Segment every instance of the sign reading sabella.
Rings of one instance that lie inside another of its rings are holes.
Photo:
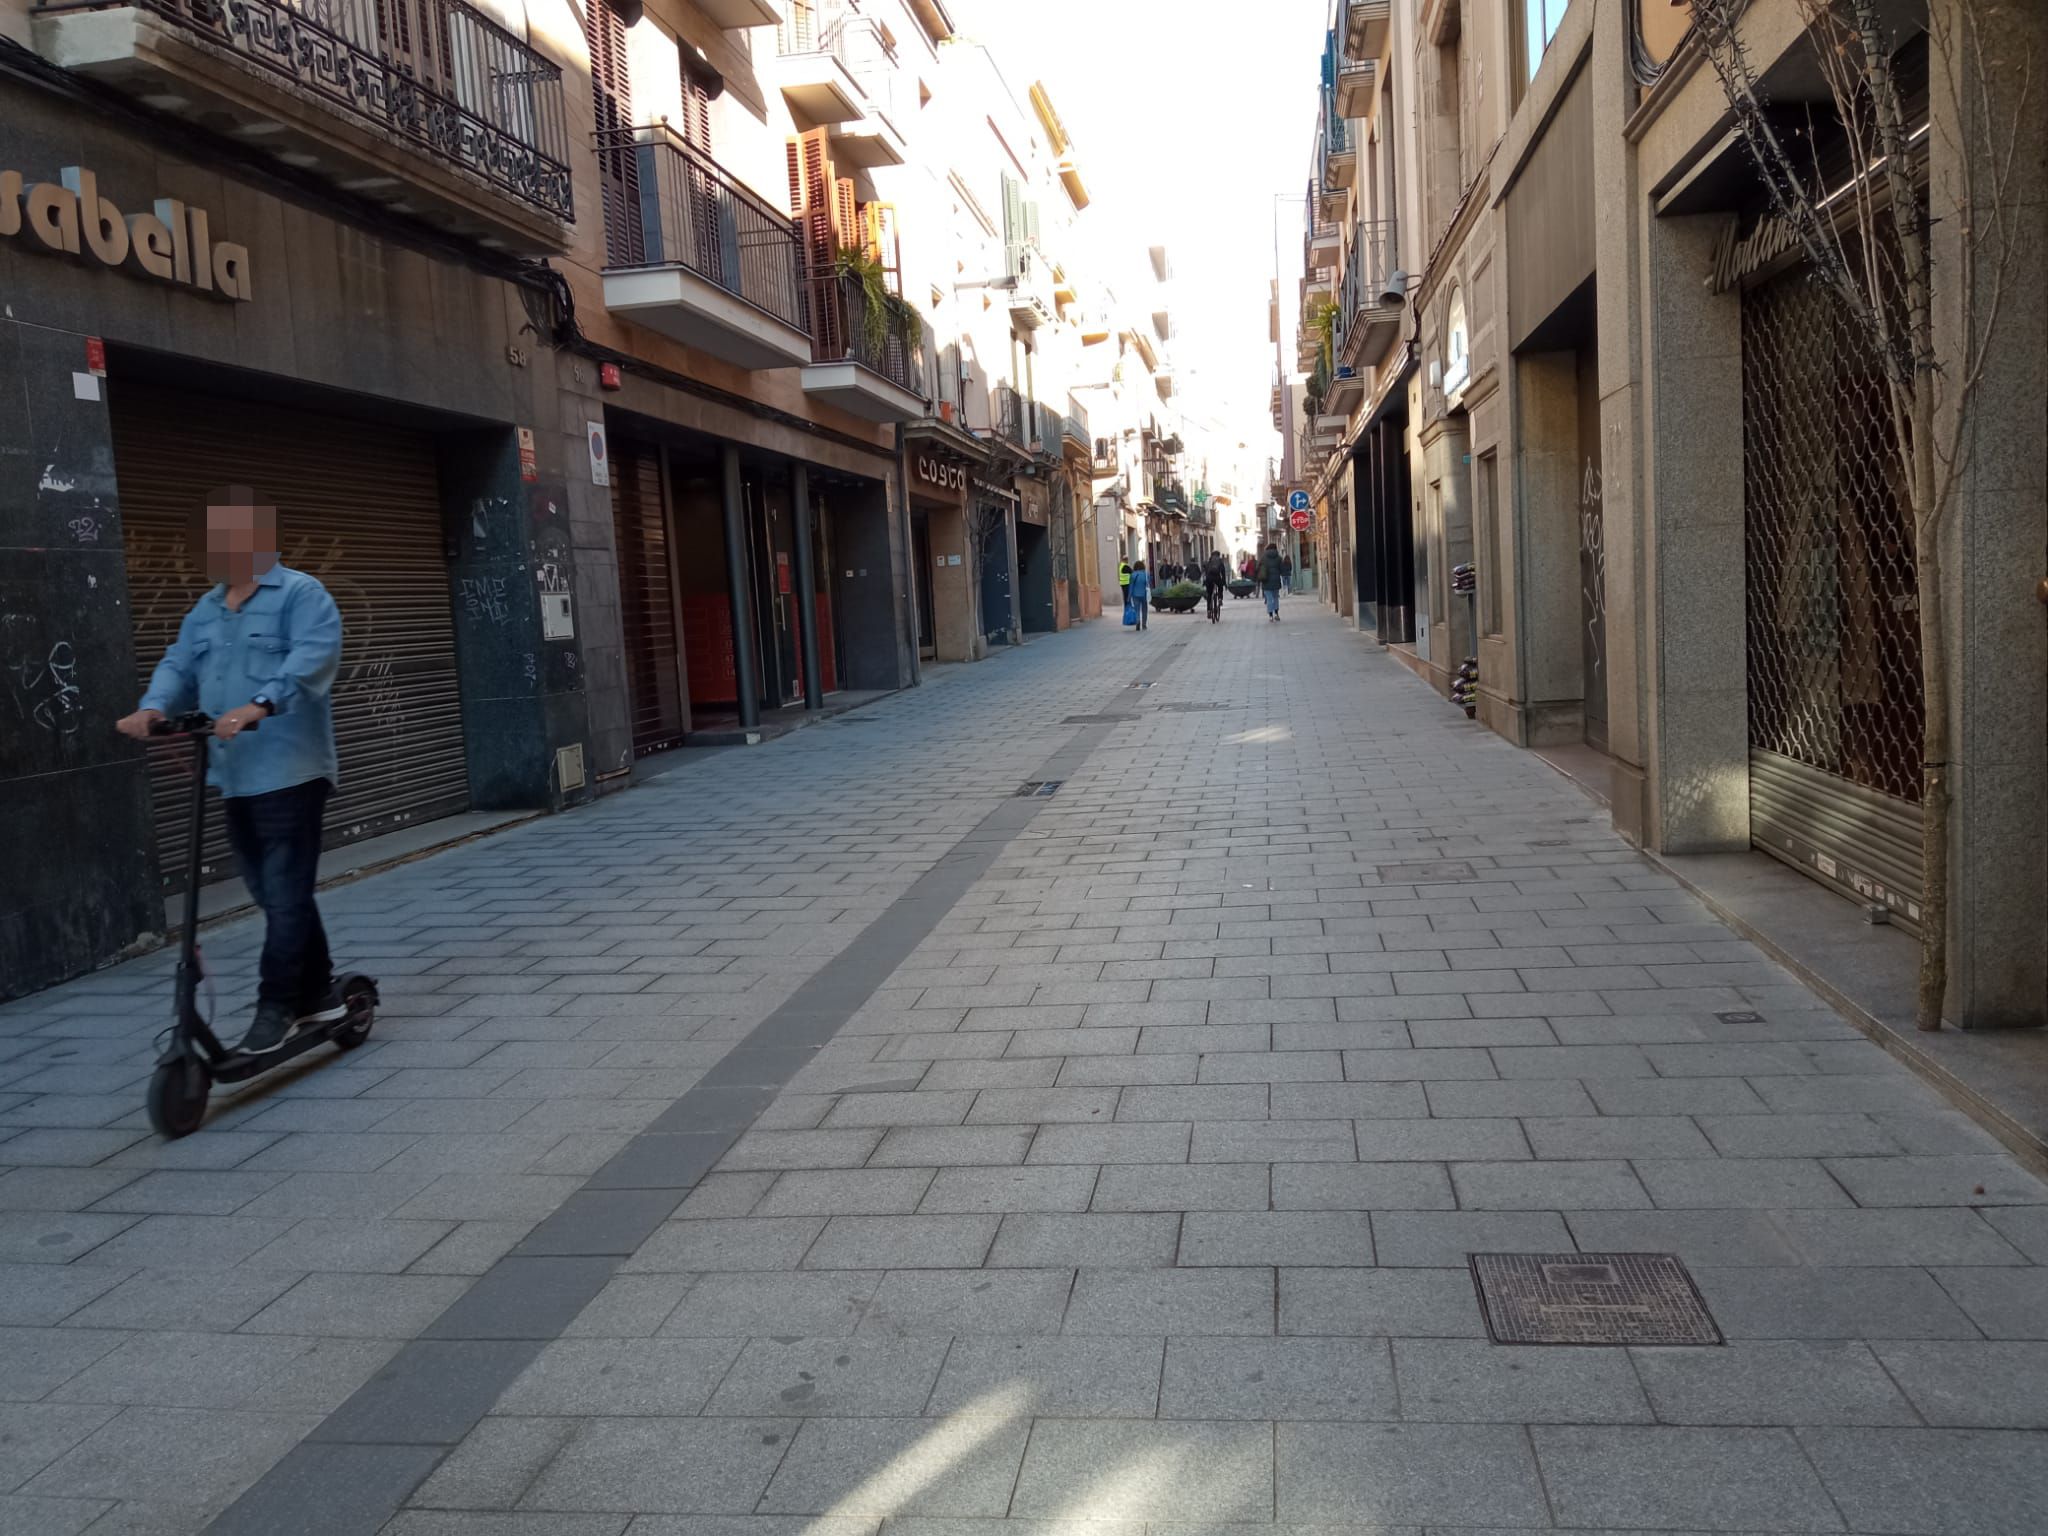
[[[28,182],[18,171],[0,170],[0,236],[20,237],[27,246],[74,257],[89,256],[110,267],[122,267],[157,280],[184,286],[230,300],[245,302],[251,298],[249,254],[243,245],[212,239],[207,212],[173,199],[156,199],[151,213],[125,214],[99,192],[95,173],[80,166],[62,169],[59,182]]]

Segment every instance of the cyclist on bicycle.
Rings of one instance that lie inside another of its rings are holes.
[[[1212,622],[1219,622],[1225,587],[1228,579],[1227,565],[1221,552],[1212,552],[1205,563],[1202,573],[1208,616]]]

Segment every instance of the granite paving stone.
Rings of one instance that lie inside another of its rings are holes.
[[[0,1536],[192,1536],[358,1529],[366,1536],[1630,1536],[2029,1533],[2043,1524],[2048,1187],[1626,843],[1572,781],[1458,714],[1349,628],[1291,596],[1283,626],[1237,604],[1219,628],[1083,623],[746,750],[671,753],[636,765],[631,790],[330,887],[321,900],[338,949],[383,976],[384,1017],[367,1047],[217,1098],[202,1132],[171,1144],[150,1136],[139,1102],[171,956],[160,950],[0,1009]],[[1688,1264],[1727,1342],[1686,1349],[1498,1346],[1486,1340],[1472,1253],[1674,1252]],[[208,955],[238,1006],[255,968],[261,924],[233,916],[209,931]],[[1056,798],[1006,793],[1036,777],[1062,781]]]

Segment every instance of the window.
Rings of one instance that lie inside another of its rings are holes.
[[[1483,633],[1491,638],[1503,634],[1503,593],[1507,580],[1508,545],[1502,534],[1498,498],[1496,453],[1488,452],[1478,459],[1476,483],[1479,577]]]
[[[1470,370],[1466,305],[1462,290],[1454,288],[1449,301],[1444,336],[1444,358],[1441,388],[1447,399],[1455,398],[1469,378]]]
[[[1557,31],[1570,0],[1524,0],[1524,26],[1522,50],[1526,66],[1526,78],[1533,78],[1545,51]]]

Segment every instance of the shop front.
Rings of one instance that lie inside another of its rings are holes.
[[[0,913],[0,996],[31,990],[103,962],[164,926],[164,895],[185,879],[181,766],[114,733],[191,606],[207,589],[202,527],[215,489],[244,485],[277,510],[284,562],[317,577],[338,601],[345,635],[333,700],[341,780],[325,821],[328,847],[362,842],[472,809],[554,809],[586,799],[627,738],[608,723],[620,700],[598,659],[615,644],[610,625],[607,520],[589,517],[595,380],[574,361],[535,343],[526,316],[548,304],[500,254],[450,238],[415,242],[401,219],[362,224],[359,205],[309,186],[284,188],[221,151],[218,141],[9,82],[0,107],[12,130],[0,180],[37,214],[0,226],[0,369],[20,407],[0,414],[0,454],[33,470],[0,490],[0,662],[13,728],[0,732],[0,831],[16,875]],[[202,850],[202,880],[231,874],[217,830]]]
[[[896,630],[894,552],[884,481],[829,464],[786,458],[680,427],[660,418],[617,408],[607,412],[612,438],[612,510],[618,556],[623,669],[627,681],[636,754],[757,730],[765,716],[817,707],[845,688],[898,688],[908,681]],[[663,387],[649,383],[637,404],[658,403]]]
[[[908,488],[919,607],[918,622],[920,654],[937,662],[958,662],[976,659],[977,631],[974,552],[970,546],[970,493],[974,470],[987,459],[987,449],[974,437],[934,418],[907,431]]]

